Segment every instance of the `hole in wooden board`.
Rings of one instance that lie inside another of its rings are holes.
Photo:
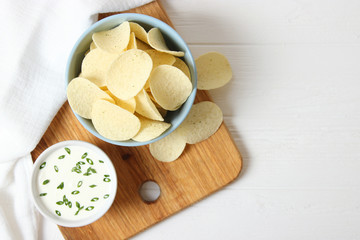
[[[139,192],[140,196],[145,203],[152,203],[156,201],[160,196],[161,191],[160,187],[155,181],[149,180],[147,181],[145,181],[140,187]]]

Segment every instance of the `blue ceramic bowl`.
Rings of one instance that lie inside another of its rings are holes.
[[[92,38],[93,33],[114,28],[125,21],[129,21],[136,22],[142,26],[148,31],[152,28],[155,27],[160,29],[169,48],[173,50],[183,51],[186,55],[182,58],[190,69],[191,79],[193,87],[192,91],[186,102],[177,111],[169,112],[165,118],[165,121],[172,124],[168,130],[158,137],[152,140],[145,142],[137,142],[132,140],[124,141],[116,141],[108,139],[100,135],[95,129],[91,121],[81,117],[73,111],[80,123],[91,133],[102,140],[115,145],[126,146],[139,146],[149,144],[158,140],[168,135],[178,127],[186,117],[192,106],[195,98],[197,86],[197,78],[195,62],[187,45],[178,33],[171,27],[165,23],[155,18],[146,15],[129,13],[124,13],[111,16],[98,21],[85,31],[78,40],[72,50],[69,57],[66,69],[66,84],[79,75],[81,70],[81,64],[86,52],[89,48]]]

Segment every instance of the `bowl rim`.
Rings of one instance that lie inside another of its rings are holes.
[[[117,191],[117,176],[115,168],[111,160],[105,152],[97,146],[91,143],[79,140],[71,140],[59,142],[49,147],[42,152],[38,157],[34,163],[31,171],[30,184],[31,199],[38,211],[46,218],[60,226],[69,227],[79,227],[87,225],[92,223],[96,221],[102,217],[110,208],[114,202]],[[69,220],[57,218],[50,213],[43,205],[41,201],[37,195],[38,193],[36,189],[37,183],[36,184],[37,176],[39,170],[40,164],[53,152],[58,149],[67,146],[79,146],[84,147],[90,149],[94,152],[101,156],[104,163],[106,163],[111,175],[115,177],[112,178],[111,194],[108,199],[97,212],[90,216],[79,220]]]
[[[171,128],[159,136],[151,140],[143,142],[139,142],[132,140],[123,141],[119,141],[111,140],[100,135],[97,131],[92,129],[88,126],[87,119],[85,119],[80,116],[72,110],[74,114],[83,127],[93,135],[102,140],[111,144],[120,146],[133,147],[145,145],[155,142],[167,136],[171,133],[176,130],[185,119],[189,112],[195,100],[197,89],[197,72],[196,68],[195,61],[189,48],[187,44],[184,40],[178,33],[176,30],[166,23],[156,18],[147,15],[135,13],[120,13],[102,19],[93,24],[87,29],[86,29],[78,39],[72,49],[68,58],[65,74],[66,88],[70,81],[69,77],[70,71],[69,71],[76,51],[83,40],[85,38],[90,34],[92,34],[96,28],[108,22],[119,19],[120,20],[118,24],[120,24],[124,21],[139,21],[150,22],[146,24],[151,26],[156,25],[161,26],[161,30],[165,29],[167,34],[168,31],[175,36],[176,42],[180,42],[185,50],[185,54],[188,54],[189,62],[188,60],[187,64],[191,64],[193,71],[193,75],[191,75],[191,78],[193,86],[191,93],[188,98],[184,103],[189,104],[188,108],[180,119],[176,124],[171,124]],[[135,18],[132,20],[128,19],[124,20],[124,18]]]

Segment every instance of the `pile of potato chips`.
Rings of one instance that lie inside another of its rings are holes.
[[[169,50],[159,28],[152,28],[147,32],[143,27],[136,23],[127,21],[110,30],[94,33],[92,37],[93,41],[82,62],[80,75],[70,81],[67,90],[68,101],[73,110],[83,118],[91,119],[94,126],[98,133],[111,140],[119,141],[132,140],[142,142],[151,140],[159,136],[172,125],[163,120],[168,111],[174,111],[180,108],[189,96],[193,88],[189,69],[185,62],[180,58],[184,56],[184,52]],[[208,101],[204,101],[193,105],[185,121],[173,132],[166,137],[149,145],[150,152],[159,161],[168,162],[176,160],[182,153],[187,143],[192,144],[205,140],[217,131],[223,120],[222,112],[216,104]],[[198,73],[198,88],[206,90],[220,87],[229,82],[232,76],[232,70],[226,58],[219,53],[211,52],[199,57],[196,61],[196,65]]]
[[[92,37],[93,41],[82,62],[80,75],[70,81],[67,90],[68,101],[73,110],[83,118],[91,119],[94,126],[98,133],[111,140],[119,141],[132,140],[142,142],[151,140],[159,136],[172,125],[163,120],[168,111],[175,111],[187,100],[193,88],[190,78],[190,70],[181,58],[185,52],[169,50],[159,29],[153,28],[147,33],[143,27],[136,23],[127,21],[112,29],[105,31],[94,33]]]
[[[207,139],[217,131],[223,120],[223,115],[221,110],[215,103],[208,101],[204,101],[193,105],[188,115],[182,124],[173,132],[164,138],[149,145],[150,152],[155,159],[164,162],[170,162],[178,159],[184,150],[187,144],[195,144]],[[198,89],[207,90],[218,88],[223,86],[231,80],[232,76],[232,71],[229,63],[225,56],[216,52],[209,52],[196,59],[196,65],[198,76]]]

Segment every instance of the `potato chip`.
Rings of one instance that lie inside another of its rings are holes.
[[[163,36],[158,28],[152,28],[148,33],[147,39],[150,46],[158,51],[168,53],[175,56],[182,57],[184,56],[184,52],[180,51],[173,51],[168,48],[166,44]]]
[[[177,57],[175,57],[176,61],[172,64],[173,66],[178,68],[182,71],[183,71],[185,75],[189,78],[190,81],[191,78],[190,71],[188,67],[184,61]]]
[[[136,103],[136,107],[135,111],[141,115],[150,119],[161,121],[164,121],[163,117],[161,115],[154,104],[149,97],[146,91],[144,90],[143,90],[135,97]]]
[[[150,78],[150,89],[153,96],[158,104],[164,109],[172,111],[178,109],[186,100],[190,94],[192,90],[192,85],[187,76],[179,69],[175,67],[168,65],[160,65],[152,71]]]
[[[93,33],[92,38],[97,47],[101,49],[110,53],[120,53],[124,51],[128,45],[130,37],[130,27],[129,22],[126,21],[114,28],[109,30]]]
[[[194,144],[202,141],[208,138],[216,132],[220,126],[223,120],[223,115],[221,110],[215,103],[208,101],[204,101],[193,105],[188,115],[181,125],[180,125],[178,129],[184,136],[186,142],[190,144]]]
[[[67,97],[70,105],[73,110],[79,115],[84,118],[91,119],[91,113],[94,102],[100,99],[103,99],[111,102],[115,102],[108,94],[103,91],[96,85],[90,81],[84,78],[79,77],[71,80],[67,88]]]
[[[130,34],[130,38],[127,48],[127,50],[133,49],[137,49],[137,47],[135,35],[132,31]]]
[[[96,49],[97,48],[96,44],[92,41],[90,45],[90,51]]]
[[[140,121],[135,115],[124,109],[112,103],[108,102],[104,100],[99,100],[94,103],[91,115],[93,124],[98,133],[104,137],[111,140],[120,141],[129,140],[137,134],[140,129]]]
[[[139,120],[140,120],[141,126],[139,131],[136,136],[135,135],[132,139],[136,141],[141,142],[149,141],[159,136],[167,130],[171,125],[170,123],[163,122],[159,121],[151,120],[141,116],[138,116]]]
[[[146,43],[148,43],[147,37],[147,33],[143,27],[137,23],[133,22],[128,23],[130,24],[130,28],[131,32],[134,32],[136,37],[137,38],[142,41]]]
[[[146,54],[147,52],[151,58],[153,62],[153,69],[160,65],[173,65],[175,62],[175,57],[167,53],[156,51],[158,50],[151,49],[149,50],[145,50]]]
[[[136,39],[137,48],[141,50],[145,50],[152,49],[150,45],[149,47],[149,45],[145,43],[140,40]]]
[[[145,52],[141,50],[136,49],[132,49],[127,51],[122,54],[114,61],[109,70],[107,76],[106,81],[108,89],[117,97],[120,99],[125,100],[129,99],[137,95],[143,88],[151,72],[152,68],[152,61],[150,56]]]
[[[119,55],[117,54],[111,54],[98,48],[91,51],[87,54],[83,60],[81,67],[81,73],[80,77],[86,78],[96,84],[97,86],[102,87],[106,86],[106,75],[110,67],[110,66]]]
[[[135,112],[136,104],[135,98],[133,97],[127,100],[122,100],[113,95],[109,90],[105,90],[105,92],[115,100],[115,104],[132,113],[134,113]]]
[[[167,136],[153,143],[149,144],[149,149],[152,156],[156,159],[163,162],[171,162],[179,158],[183,151],[186,145],[186,142],[183,136],[181,135],[179,131],[175,130],[175,131],[171,133]]]
[[[197,70],[198,80],[198,89],[204,90],[208,90],[218,88],[223,86],[231,80],[232,76],[232,70],[230,65],[228,61],[225,56],[217,52],[210,52],[200,56],[195,61]]]

